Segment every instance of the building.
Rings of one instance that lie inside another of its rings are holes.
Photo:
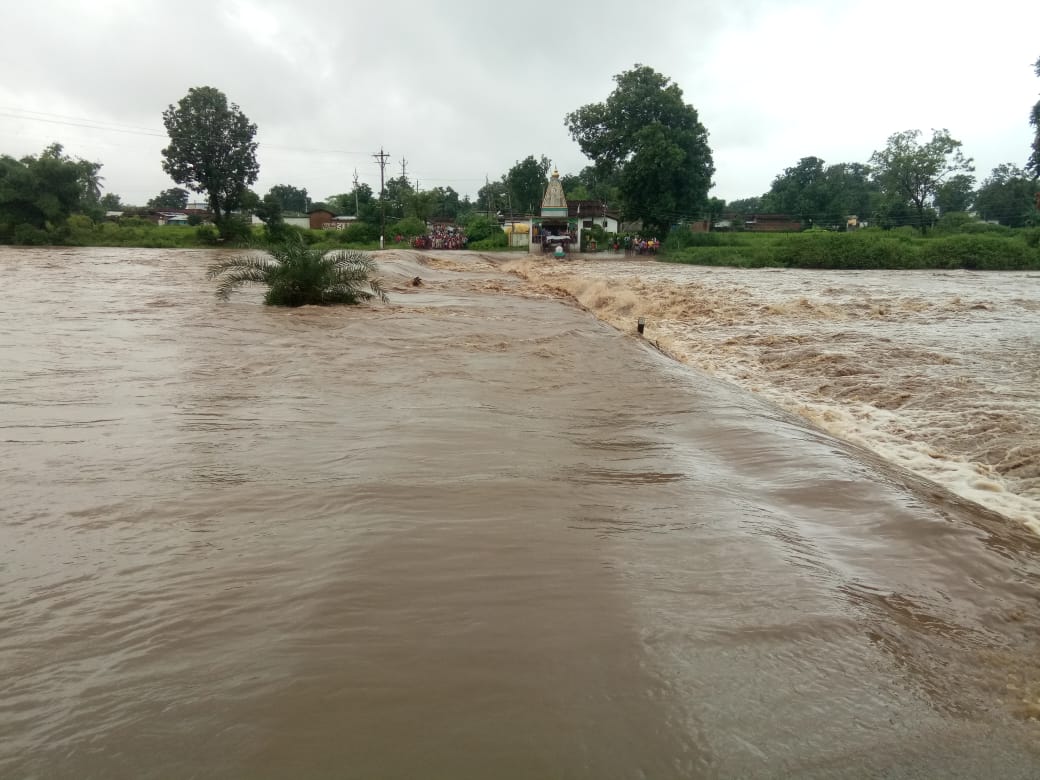
[[[777,214],[747,214],[744,219],[744,230],[752,232],[798,232],[802,230],[802,224],[800,219],[789,215]]]
[[[567,202],[569,217],[578,221],[579,230],[590,230],[594,225],[599,227],[609,234],[618,234],[620,224],[620,214],[615,210],[608,208],[606,203],[596,200],[573,200]]]
[[[569,250],[571,243],[578,240],[578,219],[569,217],[569,208],[559,176],[558,170],[554,170],[542,200],[540,215],[531,219],[530,251],[535,251],[538,246],[542,252],[551,252],[557,246],[562,246],[564,251]]]
[[[308,218],[308,225],[310,229],[319,230],[342,230],[357,220],[357,216],[337,216],[332,212],[325,209],[315,209],[307,212]]]

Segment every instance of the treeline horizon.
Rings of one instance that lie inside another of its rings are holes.
[[[1012,228],[1033,226],[1037,220],[1037,178],[1040,174],[1040,101],[1029,118],[1036,131],[1032,153],[1022,169],[1012,162],[999,164],[977,187],[974,163],[947,129],[933,130],[930,139],[915,129],[896,132],[865,162],[828,163],[815,156],[805,157],[776,175],[767,193],[729,202],[709,196],[715,169],[707,131],[679,86],[668,77],[639,63],[614,77],[617,86],[604,101],[583,106],[563,117],[571,136],[591,163],[579,172],[560,176],[567,199],[597,202],[629,223],[640,223],[647,234],[666,235],[674,226],[707,220],[710,224],[725,215],[778,214],[798,220],[803,228],[844,229],[848,217],[886,229],[910,226],[924,233],[946,215],[969,213]],[[249,216],[259,217],[274,238],[284,227],[285,215],[323,207],[385,231],[386,224],[406,219],[459,221],[480,213],[528,214],[536,212],[548,179],[550,162],[544,155],[529,155],[479,190],[475,201],[447,186],[420,190],[404,175],[387,179],[378,195],[367,183],[314,202],[305,188],[279,183],[262,196],[251,189],[259,174],[255,125],[218,88],[195,87],[162,114],[171,141],[162,151],[162,166],[176,186],[160,192],[142,207],[123,204],[117,193],[102,193],[101,163],[70,158],[58,142],[20,160],[0,155],[0,242],[37,243],[41,233],[55,233],[73,215],[100,222],[108,211],[185,209],[192,191],[205,197],[219,236],[230,241],[244,237]],[[1033,68],[1040,77],[1040,57]]]

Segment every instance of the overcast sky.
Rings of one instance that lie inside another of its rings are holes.
[[[1032,65],[1040,55],[1040,4],[1026,0],[977,2],[918,0],[792,0],[529,2],[301,2],[258,0],[154,2],[150,0],[0,0],[3,23],[0,71],[0,154],[31,155],[58,140],[69,154],[103,163],[106,190],[137,206],[173,184],[161,170],[162,111],[194,86],[214,86],[226,93],[259,128],[260,195],[277,183],[305,187],[314,200],[351,190],[354,173],[378,190],[379,172],[372,154],[383,148],[392,155],[388,175],[399,175],[404,157],[409,178],[425,189],[439,184],[473,196],[488,176],[495,180],[520,158],[545,154],[565,173],[575,173],[588,163],[566,131],[563,115],[585,104],[605,100],[614,85],[612,76],[642,62],[677,82],[707,129],[716,167],[714,195],[730,200],[764,193],[778,173],[810,154],[831,162],[864,162],[897,130],[947,128],[975,161],[980,180],[1001,162],[1025,163],[1032,134],[1027,118],[1040,90]]]

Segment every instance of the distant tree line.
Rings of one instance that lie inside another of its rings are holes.
[[[962,154],[961,143],[945,129],[934,130],[927,140],[917,129],[897,132],[865,162],[829,163],[810,155],[778,174],[765,194],[728,203],[708,196],[715,170],[707,131],[677,84],[648,66],[638,65],[613,77],[616,85],[604,101],[585,105],[564,116],[565,126],[591,163],[576,173],[563,173],[561,180],[568,198],[599,201],[629,220],[641,220],[646,231],[665,235],[673,225],[692,219],[716,219],[725,214],[778,213],[797,218],[807,227],[842,227],[851,215],[881,227],[913,226],[923,232],[943,217],[973,211],[982,219],[1016,228],[1036,223],[1035,196],[1040,169],[1040,101],[1033,106],[1029,119],[1036,132],[1024,169],[1010,162],[999,165],[976,187],[973,161]],[[17,159],[0,155],[0,242],[38,243],[47,232],[59,238],[69,217],[78,214],[96,222],[109,211],[184,210],[192,192],[204,194],[220,237],[233,240],[249,231],[249,216],[256,214],[274,234],[284,230],[286,217],[322,207],[368,226],[412,220],[420,224],[441,220],[473,225],[477,232],[493,231],[495,214],[537,212],[549,175],[550,159],[529,154],[479,190],[475,201],[447,186],[420,190],[404,175],[388,179],[381,195],[364,183],[314,202],[305,188],[279,183],[262,196],[250,189],[258,177],[256,126],[218,89],[206,86],[192,88],[179,102],[162,112],[170,143],[162,150],[162,167],[177,186],[160,192],[142,208],[125,205],[115,193],[102,194],[101,163],[69,157],[56,142],[37,155]],[[1040,58],[1033,68],[1040,78]]]

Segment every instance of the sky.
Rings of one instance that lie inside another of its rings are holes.
[[[258,126],[260,176],[253,188],[261,195],[278,183],[305,188],[314,201],[352,190],[354,176],[378,190],[380,170],[373,154],[388,151],[387,177],[405,173],[423,189],[447,185],[472,198],[488,177],[494,181],[527,155],[546,155],[562,174],[575,173],[589,163],[567,131],[563,117],[583,105],[605,100],[614,87],[613,77],[638,63],[650,66],[678,84],[708,131],[716,169],[712,195],[729,200],[764,194],[777,174],[810,154],[831,163],[864,162],[896,131],[947,128],[974,160],[979,181],[1000,163],[1025,164],[1033,134],[1027,118],[1040,90],[1032,65],[1040,55],[1040,3],[1005,0],[977,2],[918,0],[759,0],[529,1],[511,5],[465,0],[298,3],[284,0],[184,0],[174,3],[145,0],[0,0],[3,28],[0,58],[0,154],[22,157],[59,141],[69,155],[103,163],[104,189],[137,206],[174,184],[160,167],[166,136],[160,115],[195,86],[218,87]]]

